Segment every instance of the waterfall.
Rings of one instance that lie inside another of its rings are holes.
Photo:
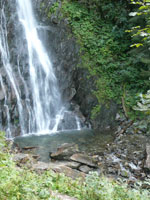
[[[37,28],[37,23],[34,17],[32,6],[30,0],[17,0],[19,21],[20,21],[23,27],[27,43],[28,51],[28,57],[29,69],[30,79],[32,90],[33,110],[33,114],[31,114],[35,118],[31,120],[35,122],[32,126],[31,130],[35,132],[39,132],[52,130],[56,131],[58,126],[60,117],[63,113],[64,109],[61,102],[60,90],[59,92],[57,80],[53,69],[52,64],[42,43],[38,35]]]
[[[16,0],[16,10],[18,15],[18,19],[17,23],[19,27],[20,32],[23,45],[24,45],[25,55],[22,52],[18,44],[18,49],[17,56],[12,56],[12,53],[8,43],[8,37],[7,22],[5,14],[5,7],[3,1],[1,2],[0,27],[0,53],[2,64],[7,76],[7,81],[0,73],[0,87],[4,95],[3,105],[5,108],[6,113],[5,120],[5,124],[8,137],[11,137],[11,128],[13,124],[17,121],[17,115],[19,119],[20,134],[24,135],[28,133],[44,133],[57,132],[58,130],[73,129],[81,130],[81,121],[77,115],[71,111],[68,111],[64,105],[64,102],[62,102],[61,93],[59,89],[59,86],[51,60],[43,44],[38,32],[38,24],[34,16],[31,0]],[[16,98],[16,102],[17,108],[15,108],[15,119],[12,113],[13,108],[12,107],[11,100],[10,96],[13,96],[13,102]],[[26,57],[25,65],[22,61],[23,57]],[[24,77],[26,72],[28,74],[28,78]],[[15,58],[15,63],[11,60]],[[15,38],[16,41],[20,38]],[[10,94],[10,90],[12,94]]]

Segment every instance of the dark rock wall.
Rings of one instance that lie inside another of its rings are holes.
[[[96,88],[94,84],[94,80],[91,78],[86,78],[90,76],[87,70],[81,67],[78,67],[79,63],[81,65],[82,62],[80,58],[79,50],[80,48],[75,39],[71,31],[71,28],[68,23],[67,19],[63,18],[60,9],[57,10],[55,14],[51,14],[51,17],[48,12],[50,8],[55,2],[59,2],[59,6],[61,9],[61,1],[57,0],[46,0],[41,2],[43,5],[42,9],[38,3],[38,8],[40,15],[40,19],[45,25],[45,23],[51,27],[50,29],[52,32],[52,27],[55,27],[54,38],[51,37],[49,40],[50,46],[53,45],[53,51],[54,57],[56,61],[56,68],[59,69],[59,64],[61,67],[62,73],[57,73],[61,86],[63,90],[63,94],[64,98],[72,101],[79,105],[81,111],[85,117],[87,122],[91,124],[93,128],[98,129],[105,129],[111,127],[115,127],[115,118],[117,111],[117,105],[113,102],[107,102],[106,106],[104,102],[101,106],[101,109],[96,118],[94,119],[91,118],[91,113],[93,109],[98,103],[97,99],[93,93]],[[51,35],[49,30],[48,36]]]
[[[58,19],[61,14],[59,9],[55,15],[48,16],[47,10],[50,9],[51,5],[58,0],[37,0],[33,0],[34,9],[35,15],[38,21],[39,27],[38,25],[39,33],[40,37],[42,38],[46,48],[52,61],[56,75],[59,81],[59,84],[63,99],[67,106],[71,109],[77,110],[78,114],[82,112],[86,119],[87,123],[91,123],[92,127],[97,129],[101,128],[105,129],[109,126],[115,126],[114,121],[117,110],[116,104],[111,102],[109,106],[102,105],[101,110],[97,117],[95,119],[91,119],[91,112],[93,108],[98,103],[96,98],[93,94],[93,90],[95,89],[94,81],[87,78],[88,72],[84,69],[77,67],[79,63],[81,63],[79,52],[80,47],[78,45],[73,35],[66,19]],[[10,49],[10,60],[12,64],[17,78],[17,58],[19,55],[20,64],[23,75],[28,82],[27,58],[26,48],[25,40],[21,25],[18,22],[18,17],[16,11],[16,1],[14,0],[10,1],[2,0],[5,5],[5,11],[7,19],[8,37],[8,42]],[[7,87],[9,88],[10,98],[11,120],[14,124],[18,119],[18,115],[16,102],[16,98],[10,84],[10,82]],[[3,109],[4,99],[1,99],[0,105],[1,109],[1,120],[5,125],[5,119]],[[0,73],[5,75],[3,75],[3,79],[7,79],[6,83],[9,81],[0,62]],[[21,93],[22,99],[24,98],[23,85],[19,85],[22,88]],[[41,8],[41,3],[46,6]],[[59,1],[59,2],[61,7],[61,1]]]

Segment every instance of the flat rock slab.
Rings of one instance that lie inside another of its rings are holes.
[[[81,164],[77,162],[71,161],[58,161],[54,162],[51,162],[54,164],[58,166],[65,166],[69,167],[73,169],[75,169],[79,168]]]
[[[82,172],[78,171],[79,170],[69,168],[69,167],[64,166],[61,166],[53,168],[54,171],[58,173],[62,173],[69,177],[73,179],[80,178],[85,178],[86,175]]]
[[[146,147],[146,158],[144,168],[149,169],[150,171],[150,144],[147,144]]]
[[[80,178],[80,177],[83,178],[85,177],[85,174],[84,173],[79,171],[75,169],[73,169],[65,165],[66,163],[65,164],[60,162],[55,163],[51,163],[37,162],[37,163],[32,165],[32,169],[36,171],[54,170],[52,171],[59,173],[63,173],[67,176],[73,178],[73,179]]]
[[[37,171],[41,170],[39,171],[49,170],[50,168],[50,167],[49,163],[39,162],[38,162],[34,164],[33,163],[32,168],[33,170]]]
[[[71,156],[70,159],[77,162],[82,163],[89,166],[93,167],[97,167],[96,163],[93,161],[93,158],[87,155],[81,154],[75,154]]]
[[[61,167],[69,167],[74,169],[78,168],[81,164],[76,162],[63,161],[61,162],[59,161],[47,163],[38,161],[38,162],[32,165],[32,168],[35,169],[40,170],[44,170],[53,169]]]
[[[70,156],[78,152],[79,152],[78,147],[78,145],[76,144],[71,144],[65,143],[59,147],[56,152],[50,153],[50,157],[56,160],[68,160]]]
[[[79,168],[80,171],[86,173],[90,172],[91,170],[92,172],[92,168],[91,168],[86,165],[81,165]]]

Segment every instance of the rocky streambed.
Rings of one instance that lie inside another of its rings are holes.
[[[63,173],[70,177],[75,178],[80,177],[84,177],[92,171],[96,171],[100,175],[105,175],[112,178],[119,179],[121,178],[127,180],[130,185],[134,185],[136,183],[140,180],[145,181],[150,178],[150,138],[144,135],[140,134],[126,134],[126,133],[117,135],[109,131],[102,132],[102,133],[89,130],[83,130],[81,131],[73,131],[61,132],[56,134],[46,135],[32,135],[25,137],[19,137],[15,138],[14,143],[15,149],[14,160],[17,162],[18,166],[27,165],[31,168],[37,171],[47,170],[52,169],[53,171]],[[150,186],[144,183],[142,187],[150,188]]]

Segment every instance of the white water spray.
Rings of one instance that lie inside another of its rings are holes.
[[[22,31],[18,33],[21,34],[22,42],[24,46],[24,51],[21,50],[21,45],[19,44],[17,36],[14,37],[12,43],[17,45],[16,52],[10,51],[8,43],[7,22],[4,10],[5,0],[3,4],[1,1],[0,28],[0,56],[2,63],[2,65],[7,75],[8,80],[5,82],[2,81],[7,77],[3,77],[0,74],[0,85],[5,97],[4,99],[4,107],[6,111],[7,131],[7,136],[11,138],[11,127],[17,122],[19,117],[19,124],[18,129],[20,126],[22,135],[29,133],[33,133],[40,134],[44,133],[57,132],[58,130],[75,129],[81,130],[81,122],[78,116],[76,116],[75,112],[69,111],[66,109],[61,100],[61,94],[59,90],[58,83],[51,61],[47,52],[46,51],[38,34],[38,25],[35,19],[32,7],[31,0],[16,0],[18,17],[19,21],[15,20],[16,25],[17,23],[17,29],[15,25],[13,29],[18,31],[18,22],[20,26]],[[12,99],[17,103],[17,108],[14,106],[15,112],[12,108]],[[25,58],[25,64],[23,59]],[[13,53],[15,52],[15,56]],[[25,75],[27,72],[27,76]],[[10,91],[11,93],[7,92]]]
[[[59,92],[57,80],[55,76],[52,64],[42,43],[38,35],[37,29],[37,25],[36,21],[34,17],[32,6],[30,0],[17,0],[18,6],[18,13],[19,19],[23,27],[27,43],[28,49],[29,69],[31,85],[32,89],[33,111],[33,116],[35,120],[31,119],[36,123],[31,126],[32,132],[45,132],[50,130],[55,131],[57,130],[56,124],[58,126],[59,120],[63,114],[60,110],[63,110],[62,107],[60,92]]]

